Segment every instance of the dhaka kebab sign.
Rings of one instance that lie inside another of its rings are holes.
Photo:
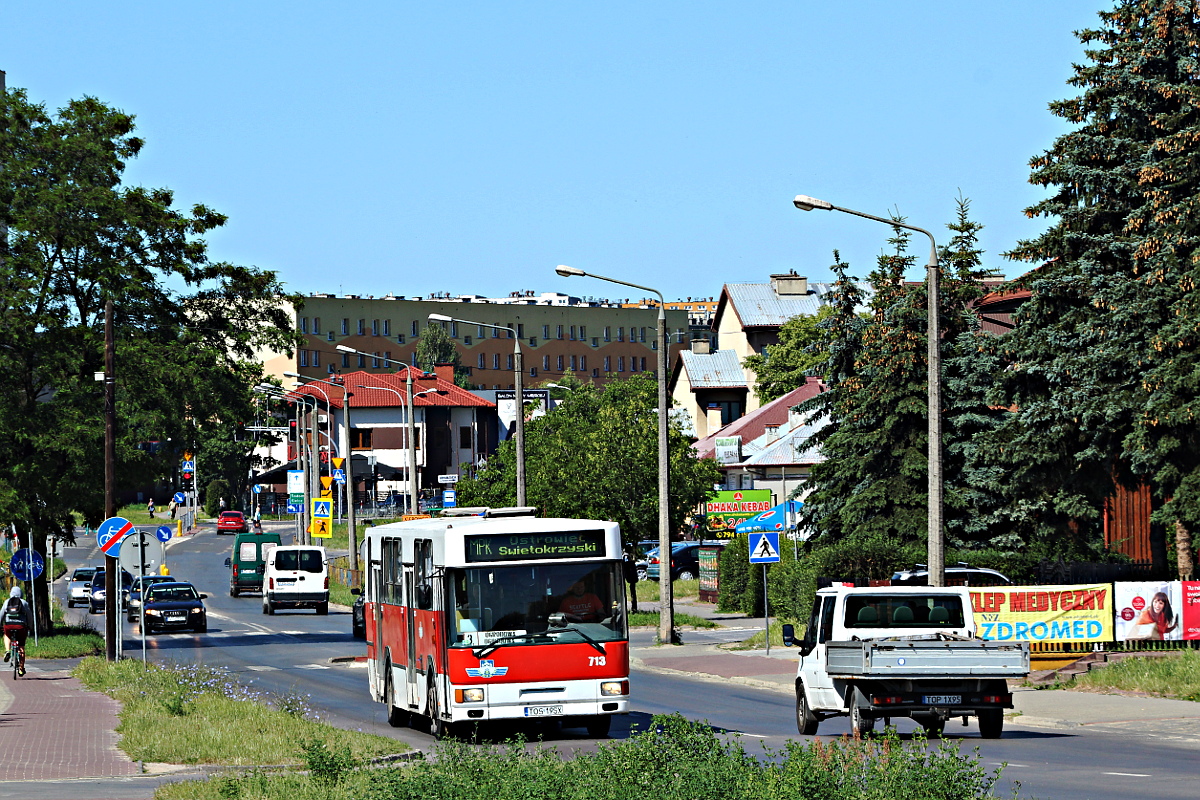
[[[722,491],[715,492],[705,505],[706,520],[705,525],[706,534],[722,538],[733,538],[737,524],[747,519],[772,509],[774,503],[771,490],[766,489],[756,490]]]

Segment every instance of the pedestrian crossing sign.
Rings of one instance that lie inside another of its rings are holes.
[[[311,502],[312,511],[311,515],[314,520],[320,519],[327,521],[332,518],[332,500],[329,498],[312,498]]]
[[[748,534],[749,556],[749,563],[756,564],[776,563],[780,561],[779,548],[779,532],[762,531]]]

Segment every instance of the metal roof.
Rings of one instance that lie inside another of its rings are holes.
[[[778,295],[770,283],[750,283],[726,284],[724,290],[743,328],[754,327],[778,327],[797,315],[815,315],[825,303],[822,298],[833,289],[833,284],[821,282],[808,282],[809,293],[804,295]]]
[[[778,440],[764,446],[762,450],[739,464],[730,466],[743,467],[785,466],[820,463],[825,460],[817,447],[810,443],[811,438],[825,423],[825,419],[813,424],[802,425],[780,436]]]
[[[745,415],[693,444],[699,458],[715,455],[715,439],[719,437],[741,436],[744,454],[748,452],[747,448],[765,433],[767,426],[785,426],[788,422],[791,408],[814,396],[824,389],[819,379],[810,376],[805,384]]]
[[[708,354],[699,355],[689,350],[680,351],[682,365],[687,374],[690,385],[693,390],[700,388],[747,388],[747,379],[734,350],[721,350]]]

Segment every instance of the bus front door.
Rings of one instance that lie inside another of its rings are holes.
[[[417,668],[416,614],[415,585],[414,570],[410,567],[406,567],[404,572],[405,584],[405,611],[407,631],[407,656],[406,660],[407,692],[408,704],[410,708],[418,708],[420,700],[418,687]]]

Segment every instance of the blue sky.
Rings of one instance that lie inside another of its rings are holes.
[[[1047,111],[1047,103],[1076,93],[1066,82],[1083,49],[1071,31],[1096,25],[1101,0],[1006,0],[1002,2],[620,2],[598,3],[216,1],[184,3],[57,0],[5,5],[0,33],[0,63],[8,82],[53,109],[88,93],[135,115],[147,146],[127,172],[128,183],[172,188],[180,204],[205,203],[230,216],[228,226],[208,238],[213,258],[275,270],[292,291],[408,295],[561,291],[618,298],[633,290],[552,273],[558,263],[657,287],[669,298],[716,296],[724,282],[762,282],[773,272],[790,270],[825,281],[835,247],[859,277],[867,274],[890,232],[882,225],[836,213],[795,211],[790,200],[798,192],[877,215],[898,212],[944,241],[959,192],[971,199],[988,264],[1011,277],[1024,269],[999,254],[1048,225],[1022,214],[1045,191],[1028,184],[1028,161],[1067,128]]]

